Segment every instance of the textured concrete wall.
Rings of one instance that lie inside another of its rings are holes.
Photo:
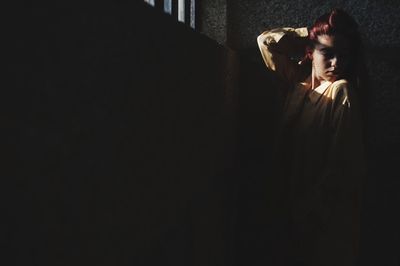
[[[400,44],[400,27],[395,25],[400,25],[400,7],[397,0],[387,1],[381,1],[377,0],[369,1],[358,1],[354,0],[346,1],[325,1],[323,2],[315,0],[298,1],[284,1],[274,0],[256,1],[248,0],[246,1],[230,1],[228,6],[229,14],[229,26],[231,30],[232,45],[239,49],[255,46],[254,40],[261,31],[267,28],[287,26],[300,26],[311,25],[315,18],[335,7],[341,7],[348,11],[357,20],[370,43],[374,46],[391,46]]]
[[[210,38],[216,40],[220,44],[226,44],[227,36],[227,0],[202,0],[198,3],[200,10],[200,29],[202,33],[206,35]]]

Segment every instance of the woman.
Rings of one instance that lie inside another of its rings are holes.
[[[263,32],[257,39],[262,56],[267,68],[275,73],[287,83],[284,106],[276,142],[275,167],[275,176],[282,187],[277,189],[276,197],[270,200],[278,214],[285,218],[288,225],[285,229],[289,234],[281,262],[282,265],[298,265],[339,266],[354,265],[358,251],[360,198],[361,182],[366,173],[363,139],[364,118],[363,103],[361,99],[365,94],[362,75],[366,74],[363,69],[360,35],[357,24],[346,12],[340,9],[335,9],[319,17],[311,28],[280,28]],[[303,53],[302,59],[298,63],[293,60],[299,53]]]

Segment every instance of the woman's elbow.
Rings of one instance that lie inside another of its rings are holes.
[[[264,40],[265,42],[265,36],[263,32],[262,34],[258,35],[257,40],[258,45],[260,46],[265,44]]]

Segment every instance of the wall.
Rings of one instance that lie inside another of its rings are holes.
[[[217,41],[220,45],[226,45],[227,41],[227,0],[202,0],[197,2],[200,10],[199,15],[199,29],[201,33],[206,35],[210,38]]]
[[[235,108],[237,99],[236,80],[238,63],[235,53],[148,6],[135,1],[125,4],[96,3],[96,6],[66,4],[62,5],[19,7],[9,14],[12,22],[7,40],[9,78],[11,82],[2,98],[2,122],[5,129],[2,189],[2,246],[11,265],[223,265],[229,261],[231,230],[230,213],[235,181],[234,169],[236,134]]]

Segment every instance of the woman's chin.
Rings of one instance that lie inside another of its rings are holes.
[[[325,78],[326,82],[327,81],[333,82],[340,79],[340,76],[338,75],[330,74],[332,75],[327,75]]]

